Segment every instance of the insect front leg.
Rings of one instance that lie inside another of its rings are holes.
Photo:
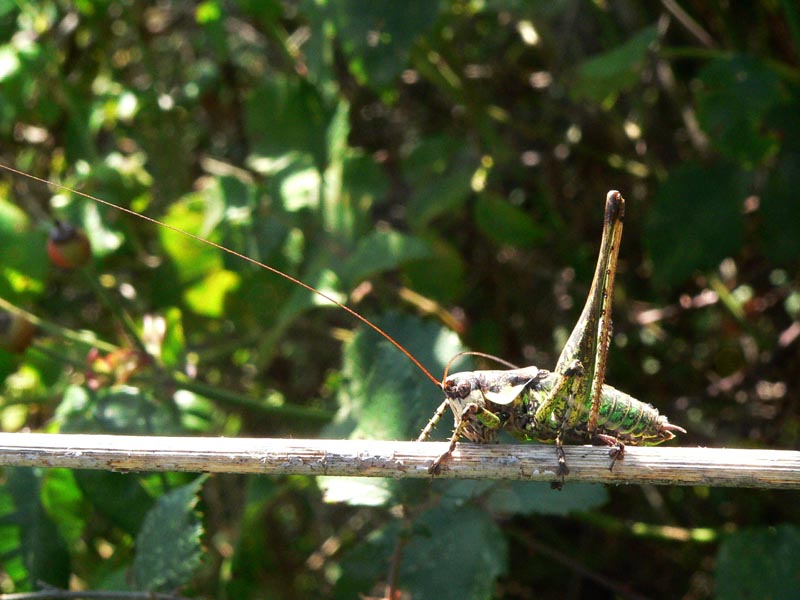
[[[438,475],[441,471],[441,466],[450,460],[459,439],[471,422],[476,419],[485,427],[490,430],[498,430],[502,425],[503,421],[498,415],[475,403],[469,403],[463,409],[456,427],[450,439],[448,450],[438,457],[428,468],[428,472],[432,475]]]
[[[436,426],[450,404],[446,398],[438,407],[435,412],[421,432],[416,441],[421,442],[427,440],[433,430]]]

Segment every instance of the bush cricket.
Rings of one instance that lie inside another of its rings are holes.
[[[624,444],[654,445],[674,438],[676,433],[685,433],[684,428],[671,424],[655,408],[603,383],[611,334],[611,314],[616,266],[624,215],[624,199],[618,191],[610,191],[607,196],[600,252],[589,295],[580,317],[561,353],[553,372],[533,366],[518,368],[499,359],[494,359],[510,368],[506,370],[482,370],[449,375],[447,369],[441,383],[405,348],[387,333],[358,312],[321,291],[271,266],[209,240],[108,201],[0,164],[5,170],[78,195],[177,232],[231,254],[292,282],[332,303],[377,332],[391,343],[444,392],[445,398],[418,437],[418,442],[426,439],[449,406],[454,415],[455,425],[448,449],[430,465],[429,472],[434,476],[449,461],[461,436],[475,443],[495,442],[499,432],[503,429],[519,440],[553,443],[557,451],[559,481],[554,482],[555,487],[561,486],[568,471],[562,447],[564,443],[598,442],[611,446],[612,468],[615,461],[623,458]],[[466,353],[492,358],[478,352]]]
[[[563,443],[599,442],[611,446],[612,464],[623,457],[625,443],[636,445],[654,445],[674,438],[676,433],[686,433],[683,428],[672,424],[654,408],[604,383],[611,332],[611,314],[617,259],[624,218],[624,199],[620,193],[612,190],[607,194],[600,252],[588,298],[579,319],[559,357],[555,370],[551,372],[532,366],[519,369],[465,372],[445,376],[441,385],[446,397],[417,440],[424,440],[448,406],[453,410],[456,425],[448,450],[435,460],[429,469],[433,475],[450,459],[460,437],[479,443],[493,442],[502,428],[520,440],[554,443],[557,451],[560,481],[553,484],[559,487],[568,471],[562,447]]]

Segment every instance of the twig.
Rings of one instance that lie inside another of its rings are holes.
[[[674,0],[662,0],[662,5],[681,25],[703,45],[708,48],[715,48],[716,45],[712,36]]]
[[[0,594],[0,600],[125,600],[189,600],[188,598],[174,594],[150,592],[100,591],[74,591],[48,587],[47,589],[31,592]]]
[[[121,471],[168,471],[355,476],[403,478],[429,478],[428,465],[448,447],[445,442],[412,442],[357,440],[326,440],[134,436],[19,433],[0,433],[0,465],[13,466],[56,467]],[[663,447],[626,447],[624,460],[616,462],[611,472],[608,448],[596,446],[570,446],[564,448],[570,472],[567,481],[625,484],[695,485],[776,488],[800,488],[800,451]],[[461,443],[438,478],[552,481],[557,467],[556,453],[552,446],[537,444],[478,445]]]

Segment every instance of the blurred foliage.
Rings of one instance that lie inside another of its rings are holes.
[[[464,347],[494,353],[514,363],[552,367],[588,290],[600,234],[603,197],[612,187],[629,199],[615,302],[615,331],[608,382],[653,404],[689,431],[682,444],[796,449],[800,433],[800,12],[791,0],[755,3],[532,2],[234,1],[173,2],[0,0],[0,162],[114,202],[213,240],[340,297],[398,337],[437,378],[450,356]],[[537,484],[126,474],[7,468],[0,474],[0,592],[25,591],[42,584],[94,589],[165,590],[216,598],[379,597],[392,581],[398,598],[798,597],[798,493],[699,488],[603,488],[570,484],[559,494]],[[4,173],[0,182],[0,298],[39,317],[38,336],[22,354],[0,350],[2,430],[264,436],[352,436],[412,440],[440,400],[439,392],[396,349],[310,293],[251,264],[61,190]],[[94,262],[82,270],[63,271],[47,263],[46,236],[56,218],[80,226],[92,242]]]

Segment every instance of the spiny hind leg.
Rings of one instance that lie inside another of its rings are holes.
[[[615,437],[604,434],[599,434],[595,433],[594,438],[601,441],[610,447],[609,451],[609,455],[612,459],[609,467],[609,471],[613,471],[613,468],[617,461],[620,461],[624,459],[625,445],[622,441]]]

